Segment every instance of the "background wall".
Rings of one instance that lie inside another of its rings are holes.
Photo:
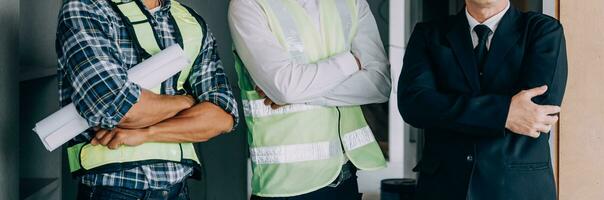
[[[19,11],[19,0],[0,0],[0,27],[2,27],[2,31],[0,31],[0,199],[18,199],[18,171],[19,167],[18,162],[19,155],[17,147],[18,141],[18,78],[14,75],[18,74],[18,33]]]
[[[604,146],[604,137],[602,133],[604,126],[604,88],[602,84],[602,76],[604,72],[604,42],[602,38],[604,30],[604,14],[602,10],[604,6],[604,0],[560,0],[560,18],[564,26],[567,43],[569,63],[569,77],[560,123],[559,158],[559,199],[564,200],[571,200],[578,199],[593,200],[604,199]]]
[[[199,144],[200,156],[205,168],[205,173],[202,181],[190,181],[191,199],[200,199],[203,197],[208,200],[239,200],[247,198],[247,151],[246,129],[244,121],[240,121],[238,129],[231,133],[220,136],[208,142]],[[225,0],[181,0],[181,2],[192,7],[202,16],[207,23],[210,30],[214,35],[218,42],[220,55],[226,72],[229,78],[233,90],[239,99],[239,92],[232,54],[232,43],[227,21],[227,10],[229,1]],[[244,116],[240,105],[240,116]]]
[[[60,148],[52,152],[46,150],[35,133],[31,130],[34,124],[59,108],[57,88],[57,81],[55,76],[57,65],[54,43],[56,30],[58,10],[62,4],[62,0],[48,0],[44,1],[34,0],[20,0],[20,14],[18,55],[19,63],[19,73],[14,76],[20,80],[19,87],[19,135],[18,149],[19,153],[19,199],[46,199],[50,200],[69,199],[72,193],[63,196],[62,188],[76,190],[68,187],[63,187],[63,183],[73,183],[71,176],[64,176],[62,170],[66,169],[62,163],[64,150]]]

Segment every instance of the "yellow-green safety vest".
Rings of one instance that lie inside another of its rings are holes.
[[[241,60],[235,55],[238,76],[248,133],[248,140],[252,165],[252,193],[259,196],[270,197],[283,197],[294,196],[315,191],[332,183],[339,175],[343,164],[349,159],[360,170],[374,170],[384,168],[386,163],[382,153],[367,123],[359,106],[341,107],[329,107],[299,104],[288,105],[275,110],[263,104],[263,101],[255,90],[255,84]],[[287,49],[291,58],[300,63],[314,63],[351,50],[351,43],[357,31],[358,21],[357,0],[319,0],[321,31],[317,30],[303,7],[295,0],[257,0],[266,15],[271,30],[283,47]]]
[[[190,143],[147,143],[134,147],[122,146],[114,151],[102,145],[94,146],[88,143],[80,143],[71,146],[67,149],[71,173],[78,175],[92,172],[99,173],[117,171],[127,169],[141,165],[163,162],[176,162],[195,167],[195,177],[199,176],[200,163],[194,145]],[[178,28],[176,36],[187,57],[192,61],[190,66],[185,67],[179,74],[177,85],[177,90],[183,90],[193,64],[197,62],[198,56],[201,50],[205,32],[205,24],[199,15],[189,8],[176,1],[171,1],[170,15],[173,25]],[[120,14],[130,33],[136,41],[135,45],[142,53],[145,59],[162,51],[160,43],[151,22],[152,17],[141,2],[137,0],[130,1],[112,0],[111,5],[114,11]],[[160,86],[151,90],[156,93],[160,93]]]

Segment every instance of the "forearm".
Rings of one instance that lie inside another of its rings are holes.
[[[271,99],[280,104],[289,104],[304,103],[317,98],[321,98],[339,85],[353,74],[359,70],[358,66],[353,55],[349,52],[344,52],[316,63],[302,64],[290,59],[288,55],[284,55],[280,57],[280,53],[271,53],[265,54],[265,52],[250,54],[250,52],[242,48],[238,48],[238,52],[252,78],[257,86],[263,90]],[[279,50],[273,48],[274,52]]]
[[[121,128],[134,129],[148,127],[173,117],[182,111],[191,107],[195,102],[193,98],[189,96],[177,95],[178,96],[168,95],[160,95],[143,89],[138,102],[127,112],[125,116],[120,122],[118,126]]]
[[[282,45],[272,32],[263,10],[255,2],[249,5],[238,1],[232,3],[229,12],[229,23],[233,38],[234,45],[247,70],[254,81],[271,99],[280,104],[303,103],[313,98],[321,97],[345,80],[352,74],[359,70],[356,60],[349,50],[343,51],[339,54],[325,59],[310,63],[297,60],[291,56],[287,49]]]
[[[355,73],[320,97],[309,100],[308,104],[330,106],[340,106],[361,105],[375,103],[380,103],[388,101],[391,90],[391,79],[389,67],[389,62],[387,58],[377,25],[369,6],[366,1],[358,1],[359,9],[359,24],[358,31],[351,45],[355,56],[359,59],[362,70]]]
[[[223,133],[230,131],[234,123],[233,117],[218,106],[208,102],[203,102],[181,112],[177,115],[169,119],[147,128],[149,133],[147,137],[147,142],[181,143],[184,142],[203,142],[208,140]]]
[[[321,97],[309,100],[306,104],[329,106],[347,106],[362,105],[376,103],[382,103],[389,100],[391,89],[391,85],[389,73],[381,71],[371,70],[365,69],[354,74],[348,79],[323,96]]]
[[[476,136],[485,136],[498,137],[504,134],[506,120],[511,100],[511,96],[492,94],[485,94],[478,96],[472,96],[457,94],[445,94],[433,89],[425,88],[412,88],[403,86],[399,91],[398,98],[398,104],[401,115],[406,122],[417,128],[432,128],[453,130],[470,134]]]

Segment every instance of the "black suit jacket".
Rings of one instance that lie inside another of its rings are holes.
[[[564,35],[561,24],[553,18],[533,12],[525,13],[511,7],[502,19],[493,37],[483,75],[479,75],[474,56],[468,22],[464,12],[441,20],[417,24],[411,37],[406,51],[398,92],[399,109],[405,121],[413,126],[425,129],[425,145],[422,158],[415,170],[419,171],[418,190],[418,199],[493,200],[525,200],[556,199],[556,194],[547,133],[536,139],[514,133],[504,128],[512,96],[523,90],[545,85],[549,86],[547,93],[532,100],[541,105],[560,105],[564,94],[567,74],[567,65]]]

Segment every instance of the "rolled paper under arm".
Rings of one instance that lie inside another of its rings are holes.
[[[182,49],[179,45],[174,45],[169,47],[148,59],[128,70],[128,74],[129,80],[137,84],[143,88],[150,89],[159,85],[164,81],[178,73],[185,67],[190,65],[190,61]],[[73,103],[64,107],[37,123],[33,130],[37,133],[47,150],[52,151],[64,144],[89,128],[90,128],[86,119],[79,115]]]

